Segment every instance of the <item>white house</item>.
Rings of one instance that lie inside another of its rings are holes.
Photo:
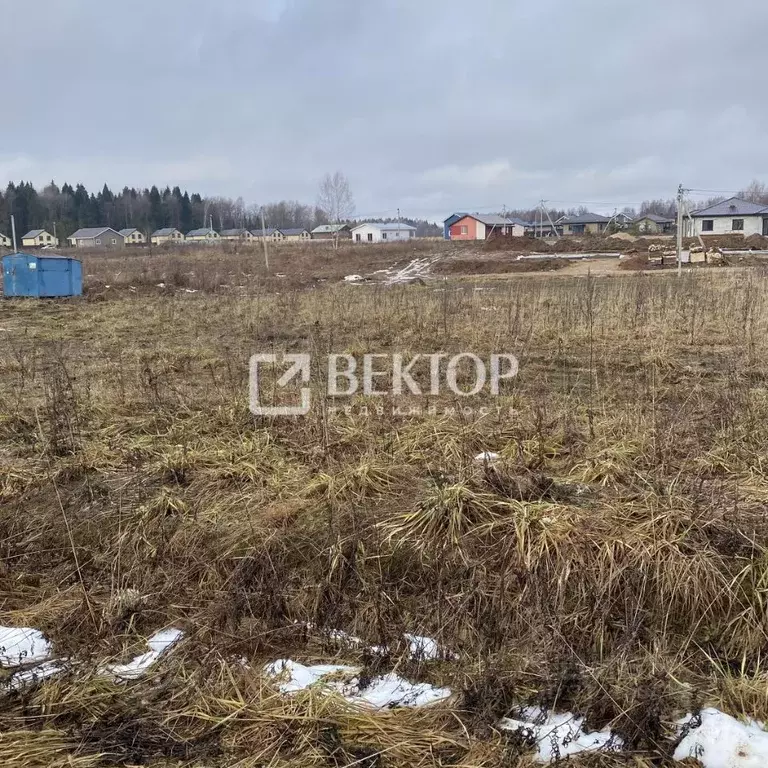
[[[693,236],[706,235],[741,234],[745,236],[756,235],[768,235],[768,207],[758,203],[753,203],[735,197],[700,210],[694,211],[691,215],[693,222]]]
[[[404,241],[415,238],[416,232],[416,228],[407,224],[397,223],[365,223],[352,228],[352,233],[353,241],[357,243],[364,242],[372,243],[385,242],[393,242]]]
[[[7,248],[12,248],[12,242],[11,238],[4,234],[0,233],[0,246]]]

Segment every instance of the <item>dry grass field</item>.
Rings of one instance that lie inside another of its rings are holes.
[[[249,768],[318,766],[510,768],[534,764],[532,744],[497,725],[525,704],[580,714],[591,731],[610,726],[625,742],[622,753],[585,754],[572,765],[648,767],[667,764],[674,748],[674,720],[703,706],[768,720],[768,451],[768,281],[758,270],[578,278],[538,276],[479,283],[442,278],[419,285],[344,285],[342,276],[401,266],[442,246],[431,242],[420,250],[327,251],[310,264],[295,249],[276,250],[269,275],[255,255],[86,257],[87,296],[73,301],[2,301],[0,305],[0,625],[43,630],[69,672],[0,696],[0,762],[3,766]],[[255,418],[248,410],[248,356],[261,352],[309,352],[317,362],[329,353],[514,353],[521,371],[501,397],[436,395],[419,414],[422,398],[355,397],[351,412],[335,411],[313,375],[313,409],[303,418]],[[451,689],[451,698],[430,707],[373,712],[312,689],[287,697],[262,673],[265,663],[279,659],[360,665],[362,680],[395,671],[405,679]],[[118,682],[98,673],[101,664],[141,653],[146,636],[171,625],[185,631],[183,642],[137,681]],[[433,659],[414,658],[403,645],[403,633],[433,637],[446,652]],[[500,454],[493,464],[474,460],[485,450]],[[339,642],[339,630],[362,639],[360,644]]]

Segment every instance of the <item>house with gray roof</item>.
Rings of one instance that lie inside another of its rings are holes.
[[[532,230],[533,225],[516,218],[503,216],[496,214],[489,214],[474,213],[470,214],[456,214],[445,221],[450,239],[458,241],[467,240],[485,240],[495,235],[507,235],[521,237]]]
[[[40,248],[48,246],[59,246],[59,239],[55,236],[43,229],[36,229],[28,232],[22,237],[22,246],[32,248]]]
[[[310,233],[312,239],[325,240],[352,239],[351,226],[344,224],[325,224],[315,227]]]
[[[555,222],[558,228],[562,227],[562,235],[602,234],[606,229],[612,218],[597,214],[588,212],[583,214],[569,215],[563,216]]]
[[[68,237],[68,241],[71,246],[79,248],[94,247],[123,247],[125,243],[125,237],[117,231],[109,227],[97,227],[93,228],[81,228]]]
[[[637,216],[632,223],[640,233],[649,234],[662,234],[670,232],[674,227],[674,219],[669,218],[650,213]]]
[[[168,243],[180,243],[184,242],[184,234],[177,229],[172,227],[158,229],[150,235],[150,241],[152,245],[162,245]]]
[[[146,243],[146,238],[143,232],[135,228],[127,228],[119,230],[119,232],[123,237],[126,245],[141,245]]]
[[[760,203],[754,203],[735,197],[726,200],[691,213],[691,219],[693,223],[693,236],[740,234],[745,236],[756,235],[763,235],[768,236],[768,207]]]
[[[267,228],[263,230],[252,230],[251,233],[253,237],[260,240],[264,238],[274,241],[280,241],[284,239],[284,236],[281,230],[276,228]]]
[[[295,242],[303,242],[311,239],[311,235],[309,231],[303,228],[282,228],[281,231],[286,241]]]

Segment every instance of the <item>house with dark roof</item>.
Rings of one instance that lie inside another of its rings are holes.
[[[48,246],[58,246],[59,242],[58,238],[52,235],[45,230],[41,229],[28,231],[22,238],[22,247],[38,248]]]
[[[745,236],[756,235],[763,235],[768,236],[768,206],[743,200],[739,198],[734,197],[691,213],[693,225],[693,236],[710,235],[741,234]]]
[[[462,241],[469,240],[486,240],[493,235],[507,235],[523,237],[527,232],[532,231],[533,225],[516,218],[502,216],[495,214],[485,214],[475,213],[471,214],[453,214],[461,217],[449,224],[453,216],[446,220],[450,240]]]
[[[282,228],[281,231],[286,242],[303,242],[311,240],[311,233],[307,230],[303,228]]]
[[[236,228],[237,229],[232,229],[222,230],[220,234],[221,239],[225,241],[243,242],[245,243],[250,242],[255,238],[249,230]]]
[[[558,228],[562,227],[562,234],[566,236],[569,235],[602,234],[606,229],[612,218],[589,212],[583,214],[569,215],[563,216],[555,222]]]
[[[282,231],[276,228],[267,228],[263,230],[252,230],[251,233],[253,237],[259,240],[265,239],[278,242],[284,239]]]
[[[69,244],[73,247],[81,248],[92,247],[123,247],[125,243],[124,236],[117,231],[109,227],[96,227],[94,228],[82,228],[73,233],[68,239]]]
[[[220,238],[219,233],[215,231],[212,227],[205,227],[193,230],[187,233],[185,238],[186,242],[199,243],[211,243],[219,240]]]
[[[126,245],[141,245],[146,243],[146,238],[143,232],[135,228],[127,228],[119,230],[119,232],[123,237]]]
[[[184,234],[177,229],[172,227],[158,229],[150,235],[150,241],[152,245],[162,245],[166,243],[179,243],[184,242]]]
[[[325,240],[348,239],[352,239],[351,229],[349,225],[343,224],[326,224],[315,227],[310,233],[312,239]]]
[[[631,224],[637,228],[639,233],[650,234],[662,234],[671,232],[674,227],[674,219],[669,218],[650,213],[637,216]]]

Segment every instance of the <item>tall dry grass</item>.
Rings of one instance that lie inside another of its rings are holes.
[[[160,626],[173,622],[186,628],[189,639],[152,678],[123,690],[83,675],[50,682],[25,695],[0,701],[0,729],[32,735],[44,725],[97,764],[177,760],[189,765],[527,765],[528,749],[494,730],[497,719],[525,701],[584,714],[592,727],[614,726],[634,751],[629,765],[649,765],[668,753],[671,720],[706,702],[762,719],[768,716],[765,673],[767,568],[766,279],[759,271],[682,277],[634,275],[611,280],[533,278],[487,285],[441,283],[418,287],[335,286],[311,291],[254,289],[251,295],[123,295],[114,301],[0,304],[0,544],[2,623],[37,626],[52,636],[59,653],[95,659],[120,654]],[[485,414],[463,414],[457,397],[430,398],[435,412],[398,416],[421,401],[356,397],[351,414],[333,410],[316,378],[311,415],[301,419],[254,419],[247,409],[247,361],[253,351],[348,353],[512,352],[520,357],[520,375],[502,398],[478,397]],[[311,660],[336,657],[450,687],[457,693],[448,707],[372,717],[314,693],[287,700],[237,660],[245,657],[255,671],[268,659],[290,656]],[[402,632],[430,635],[460,658],[426,665],[398,653]],[[394,650],[383,662],[331,643],[322,628],[343,630]],[[135,590],[141,598],[117,610],[119,590]],[[472,459],[482,449],[502,454],[490,467]],[[597,756],[583,764],[618,765],[625,758]]]

